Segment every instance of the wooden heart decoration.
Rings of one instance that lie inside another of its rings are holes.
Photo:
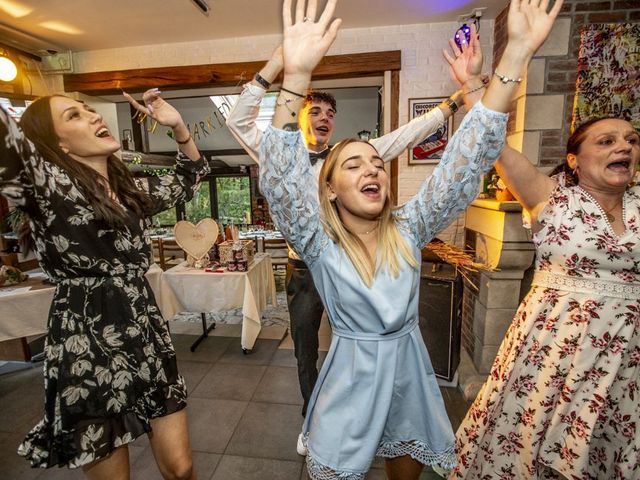
[[[216,242],[219,232],[219,228],[216,222],[210,218],[205,218],[195,225],[188,221],[183,220],[176,223],[173,229],[175,239],[177,244],[189,255],[197,261],[206,255]]]

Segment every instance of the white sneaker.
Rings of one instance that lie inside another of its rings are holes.
[[[303,442],[303,437],[302,433],[298,436],[296,449],[298,454],[302,456],[306,456],[307,454],[307,449]]]

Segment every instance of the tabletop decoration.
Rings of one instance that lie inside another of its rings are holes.
[[[210,263],[208,252],[214,245],[218,237],[219,228],[216,222],[210,218],[205,218],[196,225],[188,221],[182,220],[176,223],[173,230],[176,242],[187,254],[187,264],[192,267],[200,269],[208,267]]]

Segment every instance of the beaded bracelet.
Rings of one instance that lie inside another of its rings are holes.
[[[468,91],[463,93],[463,95],[465,95],[473,93],[484,88],[486,88],[486,85],[483,84],[479,86]]]
[[[494,75],[498,77],[503,84],[506,84],[510,82],[516,83],[520,83],[522,82],[522,78],[516,78],[518,79],[508,77],[500,74],[496,71],[495,73],[494,71]]]

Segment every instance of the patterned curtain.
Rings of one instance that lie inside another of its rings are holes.
[[[578,74],[573,114],[572,129],[593,117],[608,116],[617,116],[630,120],[635,127],[640,129],[640,24],[594,24],[583,27],[581,34],[581,43],[578,61]]]

